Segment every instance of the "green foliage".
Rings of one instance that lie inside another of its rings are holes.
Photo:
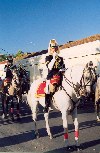
[[[21,57],[24,53],[20,50],[18,50],[17,55],[16,53],[15,57]]]
[[[8,55],[0,55],[0,62],[1,62],[5,60],[6,60],[7,56]]]

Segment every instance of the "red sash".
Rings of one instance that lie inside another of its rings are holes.
[[[9,83],[11,83],[11,78],[6,78],[5,77],[4,82]]]

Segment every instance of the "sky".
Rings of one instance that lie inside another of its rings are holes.
[[[0,0],[0,53],[7,54],[15,54],[20,50],[26,53],[27,52],[36,52],[41,51],[48,48],[48,46],[50,39],[56,39],[59,45],[67,43],[69,41],[73,41],[82,39],[96,34],[100,34],[100,0]]]

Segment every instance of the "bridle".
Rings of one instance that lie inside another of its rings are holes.
[[[92,69],[89,67],[88,71],[89,71],[90,74],[90,78],[89,81],[85,85],[84,74],[86,73],[84,71],[82,76],[81,82],[83,80],[83,83],[84,85],[83,86],[86,88],[86,86],[91,86],[91,84],[89,84],[91,81],[93,81],[93,77],[92,77],[94,75],[93,73],[94,73]],[[96,77],[96,74],[95,74],[95,77]],[[82,82],[81,83],[82,83]]]

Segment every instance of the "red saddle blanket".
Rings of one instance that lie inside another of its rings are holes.
[[[45,96],[45,92],[46,82],[45,81],[41,83],[40,83],[36,91],[35,97],[36,95],[37,99],[39,97],[44,97]],[[50,81],[50,82],[52,85],[55,84],[59,84],[60,78],[60,76],[56,75],[54,76],[53,77]]]

